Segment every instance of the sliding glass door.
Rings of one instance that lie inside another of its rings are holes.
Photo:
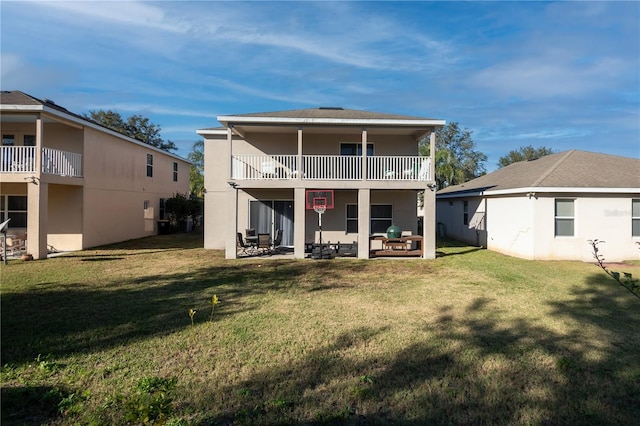
[[[256,229],[256,233],[269,233],[273,239],[277,230],[281,229],[283,232],[282,246],[293,246],[294,231],[293,220],[294,213],[292,200],[259,200],[257,201],[250,201],[249,218],[249,227]]]

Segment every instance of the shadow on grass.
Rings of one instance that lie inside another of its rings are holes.
[[[49,386],[20,386],[18,387],[3,387],[0,391],[0,395],[2,403],[1,420],[3,425],[26,425],[30,424],[35,425],[48,424],[60,417],[61,402],[70,395],[67,391],[57,388]]]
[[[148,275],[121,280],[96,288],[90,283],[75,282],[62,285],[56,282],[40,283],[28,292],[4,292],[1,300],[2,316],[1,331],[3,363],[21,363],[31,361],[40,354],[57,357],[75,353],[90,353],[152,337],[166,335],[189,326],[188,312],[190,308],[205,311],[210,308],[209,301],[214,293],[226,303],[216,311],[217,318],[255,309],[250,301],[252,296],[271,292],[317,292],[351,285],[338,279],[345,272],[326,262],[313,263],[274,259],[264,263],[226,262],[220,265],[167,275]],[[352,271],[365,265],[348,265]],[[328,284],[332,277],[336,278],[336,284]],[[95,258],[102,261],[112,258]],[[304,284],[299,283],[304,275]]]
[[[219,389],[213,392],[203,388],[196,393],[202,397],[189,408],[195,411],[224,399],[215,416],[202,419],[198,424],[402,424],[602,424],[635,425],[640,417],[640,361],[637,356],[640,307],[636,300],[607,287],[600,276],[595,275],[584,284],[576,285],[575,299],[552,303],[552,316],[573,324],[569,332],[557,332],[525,317],[508,322],[500,320],[498,312],[493,310],[493,298],[477,298],[462,315],[454,316],[449,308],[444,307],[436,321],[415,319],[429,337],[407,346],[399,352],[379,357],[352,357],[351,351],[360,348],[385,330],[359,327],[337,337],[332,344],[316,349],[297,362],[257,372],[234,388]],[[592,343],[581,330],[583,326],[594,328],[613,344],[602,347],[602,340]]]

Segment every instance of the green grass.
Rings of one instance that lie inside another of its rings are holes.
[[[319,261],[259,258],[227,261],[221,252],[201,250],[201,236],[184,234],[154,237],[36,262],[11,261],[1,268],[2,424],[138,424],[152,421],[176,425],[254,424],[636,424],[640,416],[640,302],[593,264],[574,262],[533,262],[450,243],[439,248],[437,260],[377,260],[339,259]],[[640,264],[615,267],[640,277]],[[221,299],[211,318],[211,296]],[[189,309],[196,309],[192,325]]]

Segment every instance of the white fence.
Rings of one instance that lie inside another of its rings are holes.
[[[82,155],[75,153],[49,148],[42,148],[42,173],[52,174],[61,176],[82,177]],[[36,146],[2,146],[0,149],[0,172],[15,173],[36,173]]]
[[[232,160],[232,179],[263,180],[286,179],[297,179],[300,170],[297,166],[298,160],[297,155],[233,155]],[[431,180],[430,171],[430,158],[414,156],[373,156],[367,158],[367,180],[390,180],[427,181]],[[314,155],[303,155],[302,160],[301,178],[309,180],[362,180],[362,157],[358,156]]]

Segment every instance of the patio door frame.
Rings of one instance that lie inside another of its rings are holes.
[[[255,200],[249,200],[248,228],[255,228],[257,233],[269,233],[273,239],[277,229],[282,229],[283,233],[282,246],[293,247],[294,241],[294,200],[290,199],[259,199]]]

